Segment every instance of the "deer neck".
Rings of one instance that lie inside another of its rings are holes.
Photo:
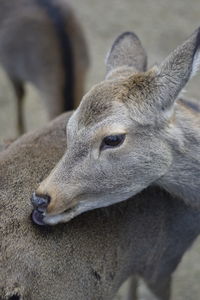
[[[183,111],[178,111],[176,115],[176,121],[175,128],[173,128],[174,133],[171,137],[169,142],[172,152],[173,160],[169,170],[165,175],[160,178],[158,184],[166,190],[171,194],[180,198],[184,200],[185,203],[191,205],[200,209],[200,136],[199,117],[198,113],[192,115],[188,112],[183,114]]]

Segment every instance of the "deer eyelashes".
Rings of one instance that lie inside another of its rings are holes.
[[[124,134],[119,134],[115,135],[112,135],[104,137],[101,144],[100,148],[101,152],[103,150],[105,150],[109,148],[114,148],[118,147],[123,144],[126,135]]]

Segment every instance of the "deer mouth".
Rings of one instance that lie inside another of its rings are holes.
[[[54,221],[53,223],[48,221],[50,220],[53,220],[54,218],[58,218],[59,215],[69,215],[69,220],[73,218],[72,215],[74,215],[75,207],[72,207],[67,209],[61,213],[57,215],[50,216],[46,215],[44,211],[41,211],[37,209],[34,209],[31,214],[31,218],[33,222],[37,225],[42,226],[54,225]]]
[[[43,226],[47,225],[44,221],[44,213],[38,210],[39,209],[34,209],[32,212],[31,217],[33,222],[38,225]]]

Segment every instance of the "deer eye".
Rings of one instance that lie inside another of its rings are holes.
[[[112,135],[105,137],[102,141],[101,145],[100,150],[104,150],[108,148],[112,148],[120,146],[124,141],[125,139],[125,134],[119,134],[117,135]]]

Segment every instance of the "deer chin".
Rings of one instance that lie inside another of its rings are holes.
[[[121,194],[117,193],[110,193],[106,195],[103,193],[98,193],[100,194],[93,193],[85,195],[82,195],[76,203],[62,212],[56,213],[58,214],[48,213],[47,211],[41,212],[39,210],[35,209],[32,214],[32,219],[35,224],[43,226],[44,225],[55,225],[60,223],[64,223],[68,222],[75,217],[83,213],[94,209],[106,207],[113,204],[123,201],[131,197],[137,193],[141,191],[141,189],[138,189],[133,192],[134,191],[122,192]]]
[[[45,213],[43,217],[43,221],[45,225],[55,225],[61,223],[65,223],[69,221],[75,217],[83,212],[83,210],[80,210],[79,205],[78,203],[77,205],[72,208],[69,208],[63,212],[56,215],[48,215],[48,213]]]
[[[132,193],[128,192],[130,193],[125,193],[119,196],[118,194],[114,194],[104,195],[104,193],[100,194],[95,194],[87,195],[87,199],[79,201],[77,204],[70,208],[58,214],[52,215],[54,214],[49,214],[45,211],[42,222],[46,225],[55,225],[60,223],[64,223],[68,222],[75,217],[85,212],[87,212],[94,209],[101,208],[109,206],[118,202],[124,201],[132,196]]]

